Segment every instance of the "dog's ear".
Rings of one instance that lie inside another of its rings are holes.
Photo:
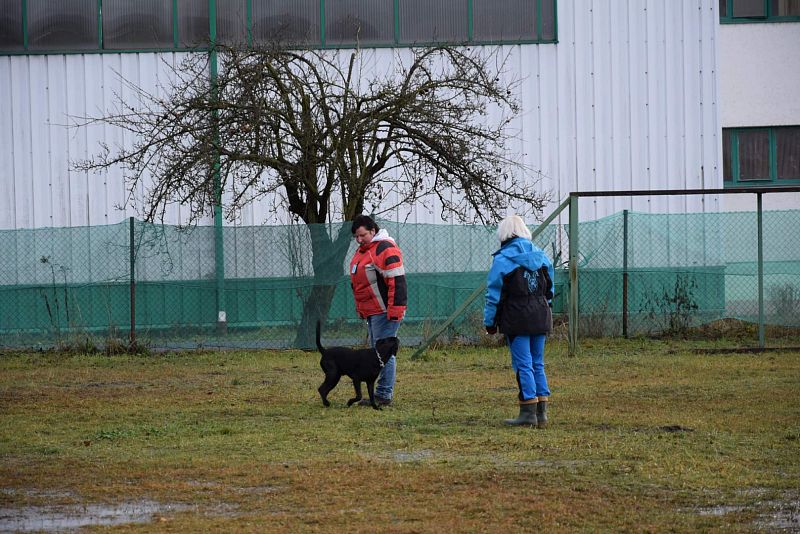
[[[397,337],[390,337],[381,339],[376,343],[376,347],[382,355],[388,355],[390,354],[397,355],[399,347],[399,341]]]

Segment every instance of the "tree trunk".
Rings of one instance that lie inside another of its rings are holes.
[[[293,345],[296,348],[311,349],[316,347],[315,336],[316,323],[319,319],[325,325],[337,285],[345,275],[344,266],[344,261],[350,246],[351,233],[348,223],[343,223],[336,235],[335,241],[331,240],[326,225],[320,224],[308,225],[311,237],[312,251],[312,264],[314,268],[314,276],[311,289],[305,297],[302,316],[300,320]]]

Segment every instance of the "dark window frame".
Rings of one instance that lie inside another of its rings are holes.
[[[504,39],[484,40],[476,39],[474,35],[474,0],[466,0],[468,5],[467,18],[464,22],[468,29],[466,33],[468,39],[458,42],[440,41],[410,42],[401,40],[400,33],[399,6],[405,0],[390,0],[393,4],[394,37],[391,42],[379,43],[363,43],[349,42],[327,43],[325,37],[325,4],[336,0],[319,0],[320,18],[319,40],[315,39],[310,43],[300,43],[296,46],[300,48],[349,49],[359,46],[363,48],[403,48],[438,44],[459,45],[543,44],[556,44],[558,40],[558,0],[527,0],[535,6],[536,20],[535,38],[529,39]],[[61,48],[31,50],[28,44],[27,0],[17,0],[21,4],[22,14],[22,44],[16,48],[0,49],[0,56],[20,55],[67,54],[162,52],[189,51],[207,51],[208,46],[204,44],[194,47],[183,45],[180,33],[180,15],[179,0],[163,0],[171,2],[173,39],[171,47],[155,46],[149,47],[145,46],[126,49],[117,49],[107,48],[104,43],[103,31],[102,0],[96,0],[97,8],[98,41],[96,48],[75,49]],[[253,0],[245,0],[247,7],[247,20],[243,38],[251,46],[253,42]],[[543,12],[549,16],[545,25],[542,20]]]
[[[766,188],[795,185],[800,185],[800,174],[795,178],[778,178],[777,133],[782,129],[800,129],[800,125],[783,126],[742,127],[730,128],[723,128],[722,140],[723,144],[723,186],[727,188],[748,187],[762,187]],[[767,131],[769,142],[768,154],[769,168],[769,179],[748,179],[744,180],[740,179],[739,135],[743,132],[755,132],[758,131]],[[726,165],[726,154],[730,159],[729,165],[731,171],[730,176],[725,175],[724,170],[728,165]],[[725,137],[728,137],[728,147],[725,146]]]
[[[800,16],[782,16],[772,13],[772,0],[761,0],[763,3],[763,11],[764,15],[737,15],[735,11],[735,0],[719,0],[720,12],[720,23],[725,24],[769,23],[782,22],[800,22]],[[722,12],[724,6],[725,13]]]

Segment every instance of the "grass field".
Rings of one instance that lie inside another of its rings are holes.
[[[331,394],[332,408],[324,409],[315,390],[323,378],[316,353],[259,351],[138,355],[134,356],[15,354],[0,355],[0,530],[65,526],[67,515],[90,530],[200,532],[579,532],[800,531],[800,353],[788,351],[757,354],[695,354],[693,343],[645,340],[585,342],[581,357],[571,358],[560,341],[547,346],[547,370],[553,392],[548,429],[504,428],[501,419],[516,415],[516,389],[506,350],[501,347],[439,349],[422,361],[409,361],[410,349],[399,357],[396,404],[381,411],[344,405],[353,390],[344,380]]]

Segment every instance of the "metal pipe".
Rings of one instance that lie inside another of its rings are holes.
[[[579,296],[578,287],[578,259],[579,255],[578,208],[578,196],[571,193],[569,201],[569,262],[570,294],[568,311],[569,321],[568,341],[569,343],[569,356],[578,356],[578,333],[579,311],[578,300]]]

